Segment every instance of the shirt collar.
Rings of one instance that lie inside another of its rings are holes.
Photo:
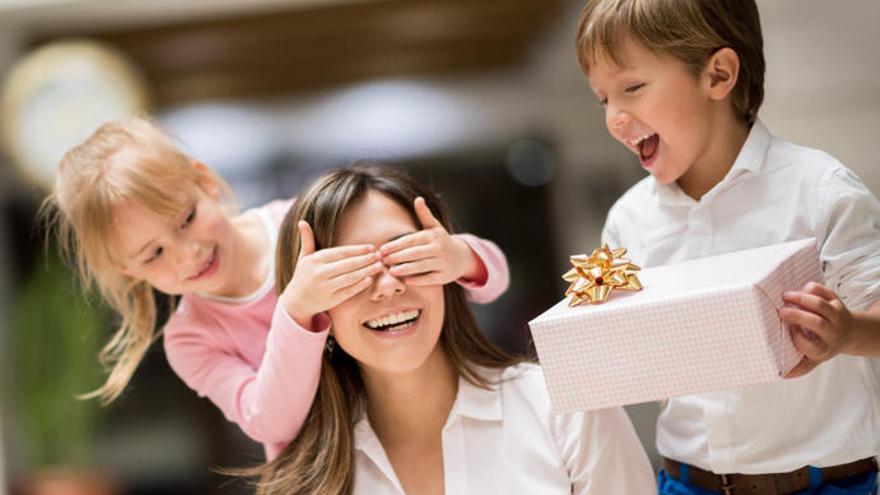
[[[473,367],[480,376],[486,378],[490,385],[490,389],[485,389],[472,384],[462,377],[459,378],[458,389],[455,401],[447,419],[445,429],[459,417],[468,417],[474,419],[486,421],[501,421],[503,417],[503,411],[501,394],[498,383],[501,378],[501,370],[478,367]],[[377,465],[389,479],[396,480],[385,452],[369,421],[365,411],[356,422],[354,428],[354,439],[355,449],[361,451],[371,459],[373,463]]]
[[[742,174],[750,172],[755,173],[759,172],[763,166],[771,141],[771,136],[767,128],[760,120],[756,120],[751,129],[731,168],[725,176],[707,195],[711,194],[715,190],[720,190],[722,186]],[[663,202],[671,204],[693,205],[697,202],[691,198],[678,186],[677,181],[669,184],[661,184],[652,178],[655,192]]]

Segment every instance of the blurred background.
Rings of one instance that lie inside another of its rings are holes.
[[[491,339],[511,349],[528,349],[527,321],[561,298],[568,255],[595,248],[607,209],[624,190],[644,176],[635,158],[606,135],[602,113],[576,64],[572,35],[581,0],[167,0],[0,0],[0,80],[3,84],[0,173],[0,490],[22,493],[38,479],[73,479],[93,494],[249,493],[247,484],[216,474],[214,468],[256,464],[263,450],[243,436],[212,404],[189,391],[169,368],[159,345],[153,347],[124,396],[107,409],[72,397],[96,387],[103,378],[95,357],[116,320],[79,292],[62,266],[46,254],[34,215],[60,155],[105,120],[145,111],[155,114],[191,155],[209,164],[231,183],[243,208],[295,194],[309,179],[333,166],[364,158],[397,163],[433,185],[451,206],[458,228],[496,241],[508,256],[513,285],[496,304],[474,308]],[[829,151],[858,173],[876,195],[880,190],[874,143],[880,135],[879,3],[874,0],[759,0],[768,66],[765,103],[759,115],[777,136]],[[656,404],[644,404],[627,408],[652,458]]]

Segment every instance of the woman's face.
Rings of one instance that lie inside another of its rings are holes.
[[[424,363],[436,347],[444,319],[443,285],[421,286],[407,286],[401,280],[391,276],[387,268],[373,277],[373,284],[367,289],[329,310],[334,337],[342,349],[357,360],[362,367],[379,371],[404,372],[416,369]],[[372,244],[378,249],[382,244],[418,230],[409,212],[387,196],[371,189],[342,215],[336,231],[337,245]]]

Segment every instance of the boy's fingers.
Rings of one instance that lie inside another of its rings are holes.
[[[784,375],[784,378],[788,379],[795,378],[802,376],[808,373],[814,369],[821,362],[815,361],[805,357],[801,362]]]
[[[418,231],[403,236],[385,244],[380,247],[380,253],[385,256],[405,248],[428,243],[431,239],[431,235],[424,231]]]
[[[434,216],[423,197],[417,197],[414,201],[414,207],[417,216],[423,229],[429,229],[438,227],[442,229],[442,225]]]
[[[804,354],[807,358],[820,361],[824,360],[827,354],[827,344],[815,334],[812,334],[807,330],[793,325],[790,329],[790,334],[794,345],[797,350]]]
[[[796,305],[808,311],[811,311],[820,315],[826,319],[832,318],[834,314],[834,309],[828,300],[820,296],[805,292],[785,292],[783,295],[783,300],[788,303]]]
[[[805,286],[802,292],[813,294],[829,301],[833,301],[839,299],[837,295],[833,290],[822,284],[815,282],[808,282]]]
[[[790,325],[796,325],[807,329],[817,334],[827,333],[828,321],[818,314],[814,312],[808,311],[794,307],[784,307],[779,310],[779,315],[781,320]]]
[[[300,220],[297,225],[300,235],[300,253],[299,258],[312,254],[315,250],[314,234],[308,222]]]
[[[415,261],[435,256],[434,251],[430,245],[421,244],[416,246],[405,248],[383,257],[382,261],[386,264],[390,266],[408,262]]]

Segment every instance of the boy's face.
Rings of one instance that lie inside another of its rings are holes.
[[[618,66],[604,54],[599,54],[589,70],[588,79],[593,90],[605,109],[606,125],[611,135],[640,157],[640,164],[663,184],[679,180],[703,161],[708,148],[711,125],[711,99],[701,83],[701,78],[678,60],[669,56],[654,53],[628,37],[621,47],[619,55],[623,66]]]

